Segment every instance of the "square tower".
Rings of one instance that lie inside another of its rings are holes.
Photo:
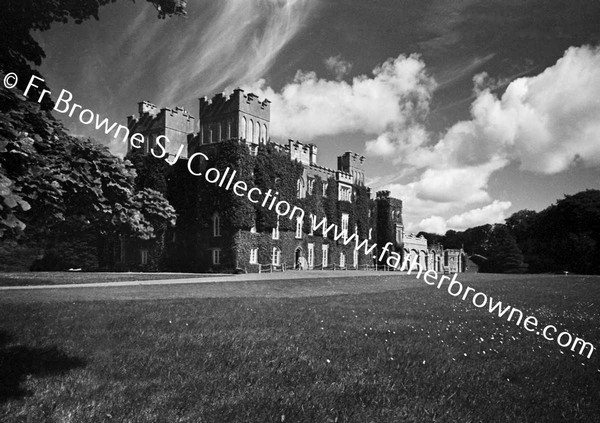
[[[270,101],[266,99],[260,101],[257,95],[252,93],[244,94],[244,90],[237,88],[228,98],[222,93],[215,95],[210,101],[205,97],[199,98],[199,121],[200,125],[197,142],[201,145],[215,143],[230,139],[236,139],[245,140],[255,151],[259,144],[265,144],[269,142],[270,130]]]

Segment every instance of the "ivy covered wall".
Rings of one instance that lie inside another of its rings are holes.
[[[325,181],[299,162],[291,160],[285,151],[279,151],[271,144],[261,145],[256,156],[251,155],[247,145],[234,139],[214,144],[201,145],[198,150],[210,157],[208,161],[195,159],[191,169],[204,173],[208,167],[218,168],[222,175],[227,168],[236,171],[235,180],[245,182],[249,190],[255,186],[265,193],[270,189],[279,200],[304,209],[305,215],[301,239],[296,238],[296,222],[285,216],[279,218],[279,239],[272,239],[272,231],[277,225],[278,214],[259,203],[253,204],[245,197],[206,181],[203,176],[194,176],[189,171],[187,161],[181,160],[173,166],[165,166],[165,162],[151,157],[135,158],[139,184],[161,190],[177,212],[177,226],[165,233],[161,257],[153,260],[159,268],[172,271],[217,272],[238,270],[250,272],[258,272],[258,265],[249,262],[251,249],[258,248],[258,263],[271,264],[273,247],[281,249],[281,262],[292,268],[296,262],[296,251],[300,249],[302,257],[307,258],[309,242],[314,245],[314,262],[317,268],[321,265],[323,243],[329,244],[329,264],[340,265],[340,252],[346,253],[346,266],[353,266],[354,242],[346,246],[340,241],[333,241],[333,230],[325,240],[320,232],[309,235],[311,229],[310,214],[315,215],[318,222],[326,216],[328,225],[335,224],[341,229],[341,215],[346,212],[349,216],[349,235],[357,227],[360,240],[368,239],[369,229],[373,227],[371,243],[376,242],[378,220],[374,201],[370,199],[370,190],[363,186],[353,186],[353,201],[338,201],[338,184],[332,176]],[[297,198],[298,180],[304,176],[312,179],[312,188],[304,198]],[[213,234],[213,219],[217,213],[221,221],[220,236]],[[358,255],[359,265],[372,264],[372,258],[361,251]],[[219,250],[220,263],[215,265],[212,254],[215,249]],[[328,184],[323,197],[323,183]]]

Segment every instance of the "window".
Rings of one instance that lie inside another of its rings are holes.
[[[147,142],[144,148],[146,153],[149,153],[151,149],[155,146],[156,142],[155,144],[156,135],[152,134],[151,133],[148,137],[148,144]]]
[[[322,265],[323,267],[327,267],[328,265],[328,253],[329,245],[325,244],[323,245],[322,246]]]
[[[255,121],[254,136],[253,142],[256,144],[260,143],[259,142],[259,139],[260,125],[258,121],[256,123]]]
[[[316,225],[316,216],[315,216],[311,213],[310,212],[309,219],[310,224],[309,227],[309,235],[313,235],[314,233],[314,225]]]
[[[308,260],[307,258],[309,268],[313,268],[314,264],[314,245],[313,243],[309,243],[308,246]]]
[[[297,181],[297,190],[296,194],[297,198],[304,198],[303,192],[304,182],[302,178],[299,178]]]
[[[314,193],[314,185],[315,179],[313,178],[309,178],[308,181],[308,194],[311,195]]]
[[[242,117],[241,123],[239,131],[239,138],[241,139],[245,138],[246,134],[246,131],[247,121],[245,117]]]
[[[353,252],[353,266],[354,268],[358,268],[358,250],[354,249]]]
[[[276,240],[280,238],[279,225],[279,215],[277,218],[277,223],[275,228],[273,228],[272,233],[272,239]]]
[[[213,249],[212,252],[212,264],[214,265],[218,265],[221,263],[220,260],[220,256],[221,250],[219,249]]]
[[[221,226],[220,217],[218,213],[215,213],[213,216],[213,235],[214,237],[218,237],[221,236]]]
[[[345,267],[346,256],[344,252],[341,252],[340,255],[340,267]]]
[[[344,186],[340,185],[339,187],[338,196],[338,200],[341,201],[346,201],[350,202],[352,194],[351,196],[352,191],[351,188]]]
[[[296,231],[295,236],[297,239],[301,239],[302,238],[303,220],[298,217],[297,216],[296,223]]]
[[[268,141],[268,137],[267,128],[266,124],[263,124],[263,134],[264,140],[262,141],[266,143]]]
[[[148,250],[144,249],[140,250],[140,263],[143,265],[147,265],[148,263]]]
[[[348,232],[349,220],[349,216],[347,213],[343,213],[341,218],[342,232],[346,231],[346,235]]]
[[[280,264],[281,256],[281,251],[279,248],[275,247],[273,247],[272,254],[272,265],[277,266],[281,265]]]
[[[253,135],[254,123],[252,119],[250,119],[247,126],[247,134],[246,141],[252,143],[253,141]]]
[[[325,181],[322,185],[322,191],[323,191],[322,195],[325,197],[326,196],[327,186],[328,188],[328,183],[326,182]]]
[[[258,248],[251,248],[250,250],[250,254],[249,263],[252,264],[257,264],[258,262]]]
[[[372,239],[372,235],[373,229],[371,228],[369,228],[368,237],[369,241],[370,240]]]

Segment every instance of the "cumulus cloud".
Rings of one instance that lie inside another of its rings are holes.
[[[586,166],[600,165],[600,61],[600,49],[587,46],[569,48],[557,63],[536,76],[519,78],[509,83],[501,96],[494,94],[493,90],[507,81],[492,81],[485,73],[474,77],[474,100],[471,106],[471,119],[455,123],[435,142],[428,133],[415,134],[395,126],[364,145],[368,154],[390,157],[395,163],[422,170],[416,180],[406,185],[391,185],[387,187],[405,200],[405,210],[413,209],[412,220],[415,230],[461,229],[485,223],[492,223],[503,220],[510,203],[505,201],[492,201],[487,191],[487,183],[492,173],[512,162],[518,162],[522,170],[546,174],[560,173],[576,163]],[[486,205],[445,219],[439,215],[477,203]]]
[[[419,129],[413,129],[419,116],[427,113],[432,92],[435,84],[425,71],[425,65],[418,55],[405,56],[401,55],[394,59],[390,59],[374,69],[371,77],[364,75],[354,77],[351,82],[329,80],[320,78],[313,72],[298,71],[293,81],[284,86],[279,93],[266,86],[264,79],[247,88],[261,97],[269,98],[272,102],[271,113],[271,130],[273,135],[278,136],[299,138],[309,140],[318,136],[358,132],[369,134],[378,134],[394,128],[399,133],[403,131],[419,133]]]
[[[328,70],[336,77],[336,80],[341,80],[351,71],[352,67],[351,63],[342,59],[341,55],[339,55],[330,57],[325,60],[325,65]]]
[[[437,215],[431,216],[422,220],[414,227],[415,231],[424,231],[443,234],[450,229],[461,230],[486,224],[503,223],[507,216],[507,211],[513,204],[509,201],[501,201],[495,200],[491,203],[482,207],[469,210],[460,214],[455,215],[447,219]]]
[[[403,200],[404,221],[408,231],[416,232],[420,230],[435,231],[446,229],[448,225],[459,224],[459,220],[448,221],[444,220],[444,227],[441,223],[442,219],[441,215],[450,215],[466,208],[484,204],[489,204],[494,201],[487,191],[487,184],[492,173],[508,164],[506,160],[498,158],[482,165],[459,168],[429,169],[421,173],[409,183],[391,183],[380,188],[390,191],[392,195]],[[424,219],[424,215],[429,217]]]
[[[486,163],[498,156],[520,163],[521,169],[546,174],[562,172],[575,163],[591,166],[600,165],[600,146],[598,135],[600,129],[600,49],[584,46],[569,48],[557,63],[536,76],[519,78],[511,82],[501,97],[496,96],[485,83],[485,74],[474,77],[476,97],[471,106],[471,119],[454,124],[435,145],[408,145],[404,134],[392,134],[385,145],[388,151],[410,151],[412,155],[397,154],[396,161],[407,161],[420,166],[454,167],[471,166]],[[366,143],[367,151],[373,144]]]

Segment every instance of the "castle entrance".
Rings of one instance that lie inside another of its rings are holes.
[[[295,251],[295,257],[294,268],[297,270],[303,270],[307,269],[307,263],[305,257],[304,259],[303,251],[302,247],[297,247]]]

